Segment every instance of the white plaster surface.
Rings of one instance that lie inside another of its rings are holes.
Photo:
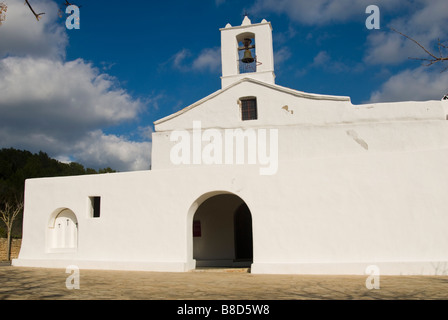
[[[246,203],[252,213],[253,235],[253,256],[252,273],[355,274],[363,274],[368,265],[378,265],[382,274],[442,274],[448,269],[448,212],[447,208],[448,180],[448,101],[405,102],[361,105],[352,105],[349,98],[306,93],[274,85],[273,79],[247,75],[243,78],[236,75],[228,53],[223,51],[223,75],[229,82],[220,90],[177,113],[155,122],[156,131],[153,135],[152,170],[148,171],[87,176],[26,180],[22,249],[18,259],[12,262],[17,266],[48,267],[64,267],[74,264],[82,268],[163,271],[187,271],[195,268],[192,224],[196,211],[204,201],[218,194],[236,195]],[[258,165],[175,165],[170,160],[171,141],[170,134],[175,130],[191,130],[194,121],[200,121],[204,129],[249,128],[278,129],[278,172],[271,176],[261,176]],[[77,244],[65,250],[49,250],[51,233],[49,229],[57,215],[65,210],[72,211],[78,224]],[[241,121],[238,99],[249,96],[257,97],[259,119],[252,121]],[[222,29],[223,44],[243,32],[271,32],[270,23],[255,24]],[[101,196],[101,218],[91,218],[91,196]],[[264,51],[269,62],[273,42],[268,36],[267,42],[257,41],[259,54]],[[231,244],[221,243],[220,255],[212,258],[232,259]],[[233,233],[231,226],[223,227],[229,231],[218,242]]]

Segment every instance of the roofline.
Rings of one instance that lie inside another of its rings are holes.
[[[299,97],[308,99],[319,100],[342,101],[350,101],[350,97],[344,96],[336,96],[326,95],[307,93],[284,87],[275,84],[271,84],[261,81],[250,78],[243,78],[222,89],[219,90],[192,104],[182,109],[177,112],[153,122],[154,126],[160,124],[177,117],[183,114],[196,107],[228,90],[237,85],[244,82],[249,82],[264,86],[272,89]]]
[[[273,29],[272,26],[271,22],[266,21],[264,22],[256,23],[248,25],[235,26],[231,26],[218,29],[221,31],[236,29],[240,29],[247,28],[249,26],[256,26],[268,24],[270,26],[271,30]]]

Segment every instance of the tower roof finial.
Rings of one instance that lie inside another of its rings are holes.
[[[244,16],[243,23],[242,21],[242,26],[249,25],[251,25],[251,21],[248,16],[248,14],[245,10]]]

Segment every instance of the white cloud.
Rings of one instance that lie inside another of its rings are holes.
[[[318,66],[324,65],[325,64],[329,62],[331,58],[330,58],[329,54],[325,51],[321,51],[314,57],[313,61],[313,65]]]
[[[289,25],[287,30],[282,32],[275,32],[273,39],[275,46],[279,46],[279,47],[284,45],[291,41],[297,34],[298,33],[295,27],[291,25]]]
[[[420,54],[410,42],[406,42],[405,38],[396,33],[389,33],[382,32],[380,33],[374,33],[368,37],[368,44],[369,48],[366,53],[365,61],[370,64],[391,64],[402,63],[408,59],[411,50],[415,56]]]
[[[21,58],[11,57],[0,60],[0,91],[2,95],[0,102],[0,128],[0,146],[19,146],[36,151],[40,150],[63,157],[75,154],[82,157],[76,159],[102,167],[107,163],[119,165],[119,170],[136,170],[138,164],[142,165],[141,169],[149,167],[146,162],[139,160],[141,152],[136,149],[137,143],[109,135],[98,139],[98,129],[135,120],[143,109],[144,105],[117,86],[115,79],[106,74],[102,74],[95,68],[80,59],[70,62],[52,61],[42,58],[36,59],[29,57]],[[107,152],[95,154],[81,151],[80,146],[95,146],[98,152],[107,146]],[[124,158],[119,150],[127,150],[129,158]],[[146,148],[148,142],[141,142],[142,149]],[[105,143],[104,147],[100,147],[100,142]],[[113,143],[117,143],[115,153]],[[104,154],[103,161],[98,157]],[[88,155],[92,155],[92,159],[88,159]]]
[[[378,32],[371,32],[367,39],[367,47],[365,61],[370,64],[398,64],[408,61],[408,57],[419,58],[426,57],[426,54],[418,45],[395,32],[388,29],[391,27],[408,36],[414,39],[427,48],[437,53],[437,50],[434,45],[438,38],[443,39],[448,32],[448,24],[447,5],[446,0],[415,0],[403,8],[414,10],[402,10],[405,12],[410,11],[410,14],[401,15],[391,21]]]
[[[365,10],[368,5],[377,5],[381,12],[381,29],[368,32],[363,60],[364,64],[332,58],[327,51],[321,51],[316,55],[310,68],[320,68],[327,72],[353,72],[365,70],[366,65],[377,66],[385,73],[385,66],[402,64],[409,61],[408,57],[419,58],[428,58],[427,54],[415,43],[389,29],[392,27],[418,41],[433,52],[438,54],[437,45],[438,38],[447,42],[448,26],[447,4],[446,0],[362,0],[358,1],[346,0],[316,0],[312,1],[304,0],[257,0],[252,8],[252,12],[260,15],[274,13],[287,16],[292,22],[310,26],[327,26],[338,23],[359,22],[361,28],[365,28],[364,22],[367,17]],[[391,101],[440,99],[448,90],[448,72],[440,73],[443,67],[432,66],[431,68],[420,67],[421,63],[416,61],[414,70],[400,71],[396,74],[388,77],[387,81],[377,90],[371,94],[370,102]],[[324,33],[325,29],[318,29]]]
[[[9,0],[7,3],[6,19],[0,28],[0,58],[9,55],[22,56],[45,57],[56,58],[65,57],[65,48],[68,42],[68,38],[63,23],[57,23],[59,18],[57,14],[58,10],[57,4],[52,1],[46,0],[40,0],[32,1],[33,8],[39,12],[46,12],[41,17],[40,21],[37,21],[24,1],[20,0]]]
[[[147,170],[150,168],[151,142],[139,142],[131,141],[127,138],[114,135],[106,135],[100,130],[96,130],[89,133],[87,137],[73,146],[73,153],[76,158],[87,167],[101,168],[110,167],[116,170],[123,171],[132,170],[130,171]]]
[[[369,64],[376,65],[395,65],[409,62],[409,58],[430,58],[427,54],[415,43],[401,35],[392,31],[386,33],[387,27],[392,27],[414,39],[434,53],[439,54],[435,44],[438,38],[444,40],[448,31],[448,16],[446,12],[447,7],[446,0],[415,0],[410,5],[414,10],[404,10],[407,14],[399,16],[390,22],[384,31],[371,33],[367,40],[368,47],[364,61]],[[415,60],[415,69],[407,69],[389,77],[387,81],[377,90],[371,94],[370,102],[377,102],[411,100],[421,101],[426,100],[440,100],[448,91],[448,72],[440,73],[445,66],[434,65],[430,67],[422,67],[422,61]]]
[[[368,5],[376,5],[380,8],[381,30],[375,30],[368,33],[364,62],[371,64],[398,64],[408,61],[408,57],[422,58],[426,54],[415,43],[388,29],[392,27],[417,40],[424,46],[435,50],[434,45],[438,38],[445,39],[448,32],[448,25],[447,4],[446,0],[362,0],[358,1],[346,0],[316,0],[312,1],[306,0],[257,0],[250,11],[259,14],[274,13],[287,15],[292,21],[307,25],[318,26],[355,21],[362,23],[359,27],[364,27],[363,23],[367,17],[365,11]],[[395,18],[391,20],[385,20],[387,16],[395,13]]]
[[[322,68],[324,71],[334,73],[355,72],[359,72],[364,70],[364,66],[362,64],[353,62],[354,63],[347,63],[339,61],[332,59],[330,55],[325,51],[320,51],[314,58],[312,63],[309,67],[316,68]]]
[[[367,48],[364,61],[369,64],[398,64],[408,61],[408,57],[424,58],[425,54],[415,43],[388,29],[392,27],[417,40],[426,47],[433,48],[438,38],[445,39],[448,32],[448,25],[447,4],[446,0],[361,0],[357,1],[349,0],[312,0],[257,0],[250,11],[259,14],[274,13],[287,15],[292,21],[306,25],[319,26],[326,26],[330,24],[351,22],[356,21],[360,22],[360,27],[364,28],[364,21],[368,16],[365,12],[368,5],[376,5],[380,8],[381,29],[369,32],[367,39]],[[385,20],[392,14],[396,15],[393,20]]]
[[[189,59],[193,56],[189,49],[183,49],[175,54],[165,63],[162,65],[172,64],[173,68],[183,72],[196,71],[202,72],[205,71],[213,73],[219,71],[221,67],[221,53],[220,48],[209,48],[203,49],[199,55],[193,59]]]
[[[11,116],[21,113],[23,116],[30,115],[34,118],[41,117],[50,117],[61,122],[70,122],[85,128],[101,125],[109,125],[116,124],[122,121],[134,119],[142,107],[141,103],[132,99],[124,90],[117,87],[116,79],[106,74],[101,74],[98,69],[80,59],[73,61],[66,62],[49,60],[44,58],[19,57],[11,57],[0,60],[0,71],[2,75],[0,79],[0,89],[2,96],[0,103],[0,110],[4,116],[0,123],[5,121],[11,112]]]
[[[102,130],[128,122],[135,122],[150,101],[142,101],[133,97],[120,86],[118,80],[81,59],[65,61],[65,50],[68,39],[63,22],[58,24],[57,17],[58,6],[55,2],[47,0],[36,0],[31,3],[37,12],[46,12],[38,22],[22,0],[9,0],[6,20],[0,27],[0,147],[10,147],[21,148],[36,152],[41,150],[58,159],[77,161],[92,168],[109,167],[121,171],[149,169],[151,145],[150,138],[151,128],[137,128],[135,133],[129,133],[130,137],[137,137],[138,142],[125,137],[112,134],[104,134]]]
[[[373,92],[369,102],[391,102],[407,100],[413,101],[436,100],[440,100],[444,94],[448,93],[448,72],[439,73],[441,72],[435,69],[431,69],[427,67],[420,67],[414,70],[406,70],[390,77],[381,87],[380,90]]]
[[[307,0],[257,0],[250,11],[258,14],[262,14],[268,12],[273,12],[279,14],[286,14],[291,20],[308,25],[324,25],[337,22],[345,22],[354,19],[366,19],[365,9],[369,5],[376,4],[382,9],[391,11],[399,9],[407,1],[403,0],[378,0],[374,1],[332,0],[315,0],[311,1]]]
[[[287,47],[282,47],[282,48],[274,52],[274,57],[275,65],[276,67],[280,66],[284,63],[291,58],[292,54],[289,48]]]
[[[137,132],[138,136],[144,140],[149,141],[153,138],[152,137],[153,130],[152,126],[148,126],[144,127],[138,127]]]
[[[182,49],[182,50],[178,52],[172,57],[171,57],[170,61],[175,69],[178,69],[182,71],[187,71],[188,68],[183,64],[185,64],[185,60],[191,55],[190,51],[186,49]]]
[[[221,66],[221,51],[219,47],[217,48],[208,48],[203,50],[197,58],[193,61],[192,65],[192,69],[194,70],[214,72],[220,70]]]

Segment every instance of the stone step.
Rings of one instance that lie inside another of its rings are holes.
[[[199,267],[194,270],[191,271],[194,272],[201,272],[220,273],[250,273],[250,268],[231,268],[211,267]]]

